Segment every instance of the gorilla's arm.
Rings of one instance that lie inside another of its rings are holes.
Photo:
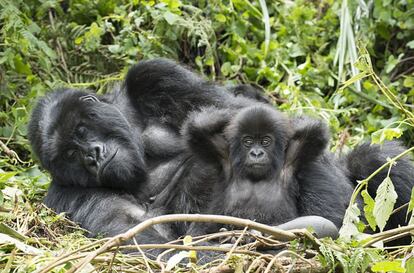
[[[183,125],[182,134],[191,153],[210,164],[223,164],[223,160],[228,159],[228,144],[223,134],[224,129],[228,124],[234,111],[227,109],[218,109],[214,107],[207,107],[198,112],[193,112]]]
[[[158,161],[160,160],[164,162],[173,157],[183,152],[184,149],[182,143],[181,137],[178,133],[166,126],[163,126],[156,122],[154,122],[145,128],[142,135],[143,144],[146,156],[148,156],[150,161]]]
[[[80,226],[91,232],[91,236],[103,235],[106,236],[114,236],[124,232],[150,217],[144,207],[139,205],[133,196],[129,194],[118,192],[112,189],[98,188],[86,188],[62,187],[52,183],[45,198],[44,203],[58,213],[65,212],[69,214],[70,219],[80,224]],[[169,241],[170,234],[165,233],[163,234],[155,229],[148,229],[136,236],[137,243],[150,243],[159,242],[164,243]]]
[[[289,142],[286,157],[286,161],[294,166],[294,168],[301,168],[305,164],[313,161],[323,154],[328,145],[330,137],[329,131],[325,123],[319,120],[313,119],[304,116],[302,117],[293,118],[291,122],[293,129],[293,134]]]

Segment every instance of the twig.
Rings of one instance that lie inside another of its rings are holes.
[[[405,208],[409,205],[409,202],[406,203],[397,208],[392,211],[391,215],[392,215],[400,211]]]
[[[63,49],[61,44],[57,37],[56,39],[57,47],[57,48],[60,58],[62,62],[62,66],[64,70],[67,74],[69,79],[71,80],[73,77],[70,70],[69,70],[63,53]],[[55,30],[54,18],[51,9],[49,9],[48,16],[49,14],[49,19],[53,30]]]
[[[221,263],[218,267],[224,266],[230,258],[236,248],[239,244],[243,238],[248,228],[249,227],[245,227],[245,228],[232,247],[230,251],[230,252],[227,253],[227,256]]]
[[[143,244],[139,245],[141,249],[165,249],[184,250],[191,251],[189,250],[200,251],[212,251],[228,253],[231,249],[218,246],[194,246],[182,245],[162,244]],[[254,251],[246,250],[240,250],[236,249],[235,248],[234,253],[251,255],[255,256],[259,256],[263,254]],[[122,250],[133,250],[137,248],[134,246],[120,246],[121,251]]]
[[[6,144],[2,141],[0,139],[0,148],[3,150],[6,155],[12,159],[16,160],[21,163],[23,164],[27,164],[28,163],[21,160],[16,152],[8,148]]]
[[[255,259],[253,261],[249,266],[247,270],[246,269],[246,273],[250,273],[251,271],[254,267],[255,266],[260,262],[261,262],[261,266],[263,263],[262,259],[267,256],[270,256],[268,255],[263,254],[259,256]]]
[[[153,272],[149,264],[148,259],[137,242],[135,238],[133,238],[134,243],[136,247],[142,256],[144,260],[144,262],[147,268],[148,272],[153,273]]]
[[[377,242],[380,241],[384,240],[398,234],[408,232],[414,230],[414,225],[408,225],[410,226],[406,226],[393,229],[389,230],[379,233],[375,234],[371,236],[371,240],[364,244],[363,247],[368,247]]]
[[[292,240],[298,237],[290,232],[285,231],[266,225],[254,222],[254,221],[227,216],[217,215],[201,215],[197,214],[193,215],[181,214],[173,214],[171,215],[163,215],[149,219],[141,223],[122,234],[115,236],[98,249],[94,251],[71,268],[68,272],[69,273],[79,272],[97,256],[105,252],[109,249],[131,239],[133,236],[154,225],[171,222],[208,222],[240,226],[246,226],[264,233],[267,233],[283,241]]]
[[[73,251],[60,256],[56,260],[49,264],[43,269],[38,273],[45,273],[49,271],[62,263],[59,262],[70,256],[72,256],[80,251],[91,248],[92,247],[104,241],[107,241],[107,239],[101,239],[103,240],[99,240],[87,245]]]

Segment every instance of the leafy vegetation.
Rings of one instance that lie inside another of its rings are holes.
[[[161,56],[183,61],[209,78],[228,84],[239,82],[255,83],[261,85],[279,108],[294,115],[303,113],[318,116],[330,124],[333,138],[332,151],[343,152],[366,138],[378,143],[386,139],[400,138],[409,146],[413,145],[414,69],[414,2],[391,0],[345,1],[321,0],[275,1],[217,0],[210,1],[170,0],[108,0],[39,1],[35,0],[0,0],[0,165],[0,268],[5,272],[30,272],[43,267],[64,249],[69,252],[91,243],[80,229],[60,215],[55,215],[40,203],[48,186],[49,178],[32,160],[26,135],[28,118],[36,99],[54,88],[64,86],[87,88],[100,93],[106,92],[123,77],[128,67],[139,60]],[[364,210],[369,227],[382,229],[394,207],[392,181],[385,179],[375,200],[365,190],[368,179],[362,182],[355,192],[342,229],[343,239],[336,242],[324,241],[316,248],[322,267],[341,268],[343,272],[364,272],[368,269],[374,272],[414,272],[414,260],[411,247],[401,247],[385,253],[381,248],[368,248],[377,241],[389,237],[383,233],[366,239],[355,201],[361,193],[365,203]],[[111,264],[137,265],[129,258],[122,256]],[[70,263],[63,264],[56,272],[62,272],[71,267]],[[300,254],[302,243],[297,242],[291,246]],[[233,262],[234,269],[240,268],[240,262]],[[413,197],[408,209],[412,211],[414,204]],[[97,260],[102,263],[109,255]],[[259,267],[261,260],[251,270]],[[108,270],[103,266],[97,270]]]

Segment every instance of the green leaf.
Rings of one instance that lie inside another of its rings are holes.
[[[231,64],[230,62],[225,62],[221,67],[221,73],[225,76],[227,76],[231,74],[232,73]]]
[[[414,258],[408,258],[410,259],[406,260],[405,266],[406,272],[410,273],[413,272],[414,272]]]
[[[108,50],[112,53],[119,53],[120,51],[120,46],[116,44],[114,45],[110,45],[108,46]]]
[[[375,219],[380,231],[384,231],[383,230],[393,210],[397,197],[398,197],[390,177],[387,176],[380,185],[377,190],[377,193],[375,199],[375,203],[373,213]]]
[[[402,268],[401,263],[401,261],[382,261],[374,264],[371,269],[374,272],[378,272],[382,271],[384,272],[388,272],[392,271],[402,273],[406,272],[404,268]]]
[[[414,49],[414,40],[409,42],[405,45],[411,49]]]
[[[373,143],[382,143],[386,140],[392,140],[395,138],[400,138],[403,132],[400,128],[384,128],[386,129],[381,129],[375,132],[371,135],[371,139]]]
[[[367,220],[370,227],[374,232],[376,229],[377,224],[374,217],[373,212],[375,203],[374,200],[369,194],[367,190],[363,190],[361,193],[362,196],[364,201],[364,215],[366,220]]]
[[[166,20],[169,25],[174,25],[177,20],[179,20],[179,16],[176,15],[176,14],[169,12],[171,11],[166,11],[163,15],[164,19]]]
[[[215,17],[216,20],[222,23],[225,23],[226,21],[226,17],[222,14],[216,14]]]
[[[414,188],[413,188],[411,193],[410,202],[409,200],[408,211],[406,212],[410,212],[413,211],[414,207]]]
[[[349,240],[353,237],[357,236],[360,233],[357,227],[357,225],[360,221],[359,217],[360,215],[360,211],[357,205],[358,204],[353,204],[352,206],[347,209],[344,218],[343,224],[339,232],[341,238],[344,238],[345,240]]]
[[[408,88],[414,87],[414,77],[406,77],[403,82],[403,86],[406,87],[410,87]]]
[[[411,196],[408,207],[407,213],[406,217],[407,215],[407,219],[411,211],[411,215],[410,218],[408,222],[408,225],[414,224],[414,215],[413,211],[414,207],[414,189],[413,187],[411,194]]]
[[[14,63],[15,71],[20,74],[29,75],[33,74],[32,73],[30,65],[27,63],[25,63],[20,55],[16,55],[14,58]]]
[[[0,223],[0,233],[6,234],[16,239],[22,240],[23,241],[27,239],[27,237],[20,233],[16,231],[10,227],[3,223]]]
[[[16,172],[2,172],[4,173],[0,173],[0,185],[6,182],[11,178],[15,176],[18,173]]]

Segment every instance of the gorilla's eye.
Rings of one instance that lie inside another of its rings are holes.
[[[75,137],[79,138],[80,139],[84,138],[85,137],[87,133],[87,129],[83,126],[78,126],[76,129],[75,133]]]
[[[253,145],[253,141],[254,142],[252,137],[245,137],[244,136],[243,141],[244,146],[249,147]]]
[[[261,144],[261,145],[267,147],[265,146],[269,146],[271,142],[271,138],[267,136],[263,138],[262,137]]]

